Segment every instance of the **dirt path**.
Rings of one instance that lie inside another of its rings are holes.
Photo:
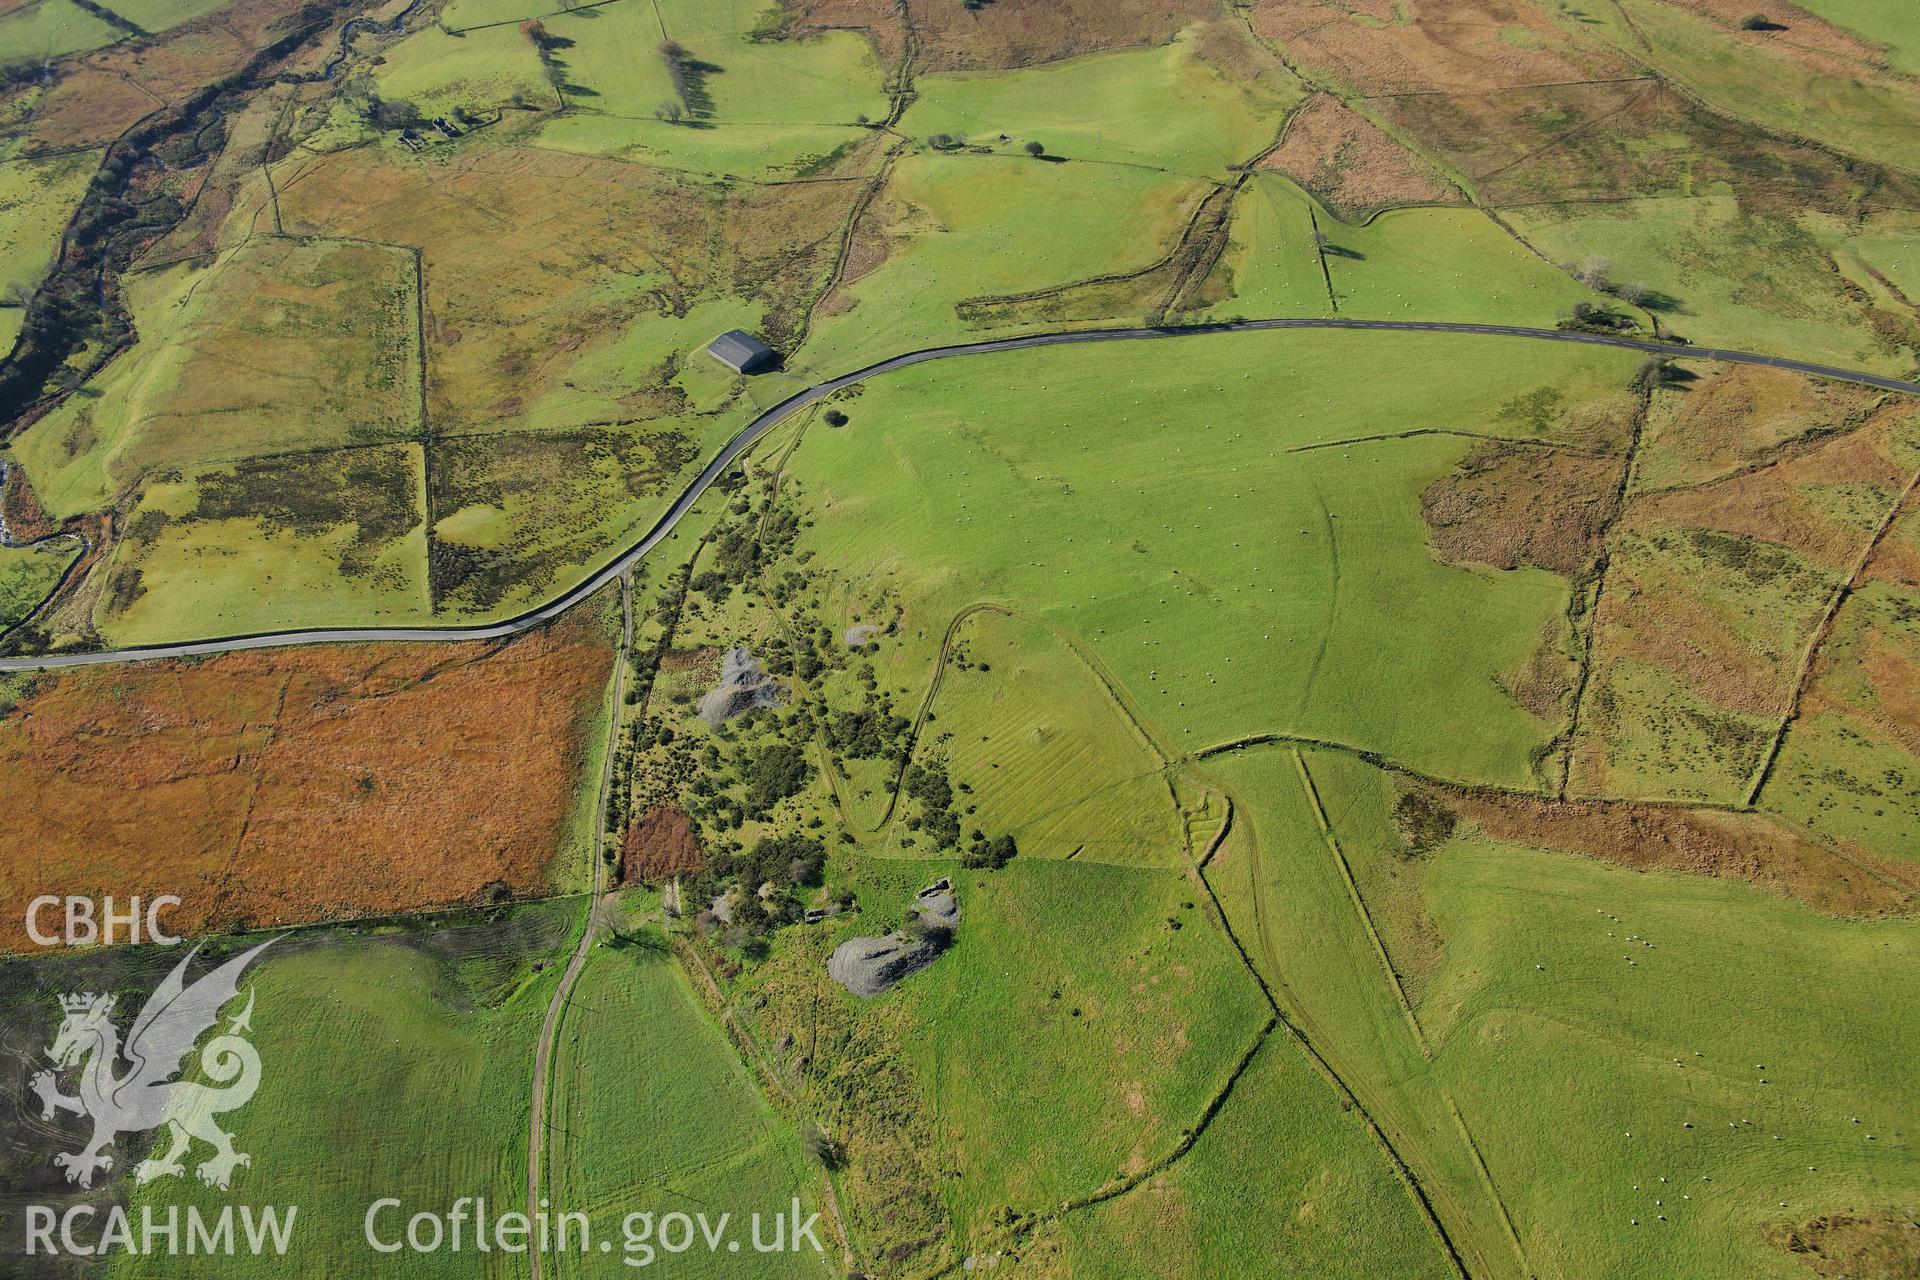
[[[593,839],[589,848],[591,884],[588,909],[579,940],[549,1004],[535,1049],[529,1128],[527,1198],[526,1211],[530,1220],[538,1220],[548,1121],[547,1116],[553,1046],[573,989],[604,924],[603,903],[607,888],[603,850],[605,844],[607,800],[612,781],[633,632],[632,580],[624,575],[620,579],[622,618],[621,642],[617,650],[609,710],[608,738],[597,797]],[[541,1246],[536,1238],[527,1251],[531,1280],[542,1280]]]

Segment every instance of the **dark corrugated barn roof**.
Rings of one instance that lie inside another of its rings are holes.
[[[737,372],[748,373],[773,363],[776,354],[766,344],[743,330],[735,329],[722,334],[710,343],[707,353]]]

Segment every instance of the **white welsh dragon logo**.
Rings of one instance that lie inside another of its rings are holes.
[[[242,1035],[250,1029],[253,998],[250,988],[246,1008],[200,1051],[200,1069],[214,1085],[174,1080],[200,1037],[217,1023],[221,1008],[237,996],[240,974],[273,940],[237,956],[187,987],[183,975],[200,948],[192,950],[158,987],[135,1018],[123,1048],[112,1020],[116,997],[86,993],[61,996],[64,1020],[48,1053],[57,1067],[34,1075],[29,1085],[42,1101],[44,1120],[62,1111],[91,1116],[95,1129],[86,1149],[53,1157],[69,1181],[90,1188],[96,1171],[111,1171],[114,1159],[102,1152],[120,1135],[169,1127],[171,1144],[164,1154],[142,1161],[133,1171],[138,1183],[185,1172],[181,1161],[195,1137],[214,1148],[213,1155],[195,1169],[202,1182],[226,1190],[236,1167],[250,1165],[250,1157],[233,1149],[232,1137],[216,1124],[215,1116],[244,1106],[255,1093],[262,1072],[257,1051]],[[78,1096],[59,1093],[57,1073],[79,1065]]]

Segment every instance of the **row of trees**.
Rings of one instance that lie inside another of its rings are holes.
[[[677,41],[666,39],[659,44],[658,52],[666,68],[674,96],[663,101],[655,110],[656,117],[669,123],[681,123],[693,120],[702,120],[712,115],[712,101],[705,84],[706,77],[719,68],[696,57]]]

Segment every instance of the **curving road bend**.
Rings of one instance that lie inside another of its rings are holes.
[[[648,531],[608,565],[548,603],[501,622],[479,626],[322,628],[279,631],[180,643],[50,655],[0,658],[0,671],[26,671],[110,663],[202,656],[234,651],[317,644],[380,642],[471,642],[510,637],[550,622],[621,576],[671,534],[702,494],[742,455],[769,432],[810,405],[864,379],[934,360],[1066,344],[1196,337],[1200,335],[1298,329],[1452,333],[1580,343],[1639,351],[1654,355],[1761,366],[1851,382],[1897,393],[1920,396],[1920,383],[1777,356],[1608,335],[1526,327],[1467,323],[1311,318],[1276,318],[1197,325],[1073,330],[931,347],[901,354],[808,387],[760,413],[727,442]]]

